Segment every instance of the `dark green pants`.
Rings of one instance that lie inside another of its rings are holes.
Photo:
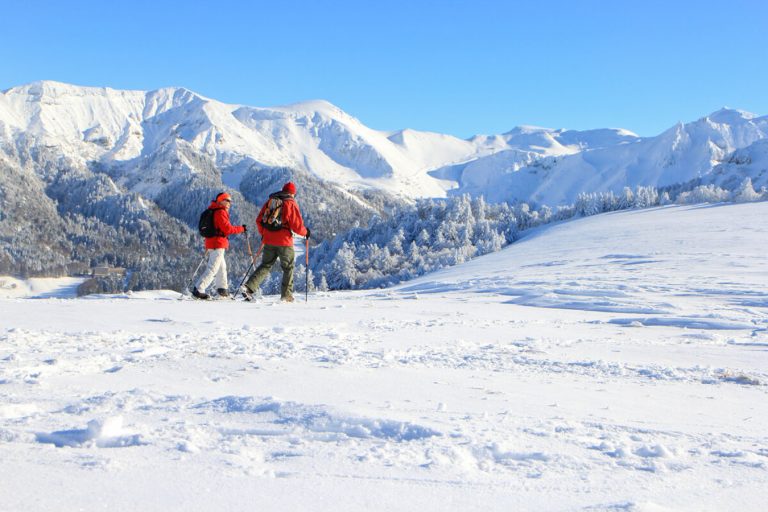
[[[282,246],[264,245],[261,264],[254,271],[246,282],[246,286],[252,291],[256,291],[260,285],[268,275],[277,259],[279,258],[283,274],[281,286],[281,298],[291,297],[293,292],[293,279],[294,261],[295,255],[293,246]]]

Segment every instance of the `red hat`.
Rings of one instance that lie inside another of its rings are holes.
[[[287,182],[282,188],[282,192],[289,193],[287,194],[295,195],[296,193],[296,188],[295,184],[291,182]]]
[[[216,196],[215,202],[231,201],[231,197],[228,193],[224,192],[220,193]]]

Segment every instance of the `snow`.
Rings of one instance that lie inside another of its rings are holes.
[[[0,298],[73,298],[77,296],[77,289],[87,278],[72,277],[56,278],[34,278],[23,280],[9,276],[0,276]]]
[[[0,492],[3,510],[254,510],[498,510],[763,511],[768,474],[768,349],[768,263],[766,259],[768,202],[615,212],[540,228],[506,249],[389,289],[310,294],[309,301],[283,305],[270,296],[256,303],[177,300],[178,293],[159,291],[75,299],[0,298]]]
[[[680,123],[656,137],[642,138],[625,129],[617,128],[580,131],[520,126],[500,135],[478,135],[466,141],[449,135],[405,129],[393,132],[372,129],[327,101],[319,100],[268,108],[226,104],[182,88],[166,88],[153,91],[124,91],[43,81],[10,89],[0,94],[0,132],[5,146],[31,150],[38,145],[54,147],[63,155],[84,166],[95,161],[120,180],[119,185],[152,198],[162,191],[157,172],[147,177],[146,169],[167,169],[166,183],[187,179],[190,174],[211,172],[204,165],[188,161],[183,148],[208,157],[219,171],[228,170],[223,179],[228,186],[237,188],[245,170],[254,167],[286,167],[310,172],[345,188],[379,188],[407,198],[445,197],[449,194],[482,194],[491,201],[533,201],[553,206],[573,203],[580,192],[621,192],[623,187],[672,185],[707,175],[733,151],[742,150],[768,137],[768,118],[733,109],[723,109],[688,124]],[[167,160],[175,155],[186,164],[169,169]]]
[[[625,187],[648,186],[659,187],[684,183],[701,177],[705,178],[734,151],[759,148],[757,144],[768,136],[768,117],[759,117],[737,110],[722,110],[689,124],[680,123],[656,137],[636,138],[617,132],[606,135],[600,130],[580,132],[589,145],[577,151],[584,144],[573,138],[568,131],[561,133],[558,143],[571,143],[569,152],[540,152],[535,145],[529,146],[528,162],[517,156],[511,163],[502,151],[475,159],[465,168],[453,193],[483,194],[491,202],[519,200],[554,206],[572,204],[580,192],[613,192],[617,194]]]
[[[750,178],[755,189],[759,190],[763,187],[768,187],[768,138],[757,141],[750,145],[734,152],[727,161],[715,167],[707,180],[708,181],[722,187],[738,188],[745,178]]]

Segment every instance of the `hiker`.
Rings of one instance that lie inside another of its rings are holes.
[[[275,262],[279,259],[283,274],[281,286],[281,300],[288,302],[293,302],[293,279],[294,261],[293,232],[309,240],[311,230],[305,226],[298,206],[294,198],[296,191],[295,183],[289,182],[283,186],[281,191],[273,193],[261,209],[257,217],[256,224],[258,230],[262,237],[263,250],[262,261],[246,282],[243,291],[246,300],[252,300],[252,296],[267,276]]]
[[[229,210],[231,206],[231,195],[223,192],[218,194],[208,207],[207,211],[213,211],[212,218],[213,236],[205,237],[205,245],[208,255],[207,267],[196,283],[192,291],[194,297],[200,299],[209,299],[210,297],[205,291],[214,279],[217,293],[219,297],[229,297],[227,270],[225,255],[225,251],[229,247],[228,236],[234,234],[239,234],[247,231],[246,225],[236,226],[231,225],[229,217]],[[201,217],[201,225],[204,223]]]

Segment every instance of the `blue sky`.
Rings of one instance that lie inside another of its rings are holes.
[[[577,129],[622,127],[650,137],[680,121],[692,121],[726,105],[762,115],[768,114],[768,45],[763,34],[768,24],[768,3],[761,0],[697,1],[610,1],[584,0],[532,2],[474,0],[470,1],[230,1],[80,1],[0,0],[0,90],[42,79],[85,85],[147,90],[179,85],[220,101],[255,106],[272,106],[319,98],[329,100],[374,129],[388,130],[408,128],[448,133],[462,137],[505,132],[520,124]]]

